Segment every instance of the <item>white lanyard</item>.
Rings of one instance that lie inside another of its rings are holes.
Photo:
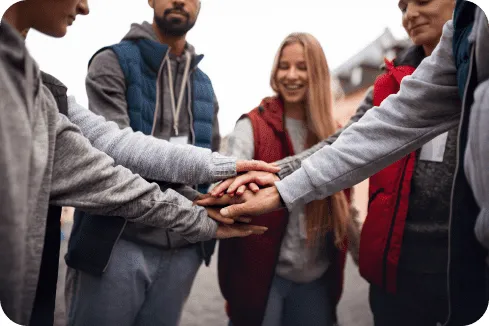
[[[185,54],[186,59],[186,63],[183,77],[177,104],[175,104],[175,98],[173,86],[172,68],[170,60],[168,58],[167,64],[168,78],[169,86],[171,101],[173,116],[173,125],[176,137],[178,135],[179,113],[180,113],[182,102],[186,87],[186,83],[188,75],[190,68],[191,58],[190,54],[187,50]]]

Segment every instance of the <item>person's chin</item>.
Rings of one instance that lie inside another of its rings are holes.
[[[425,44],[430,43],[429,41],[433,38],[428,34],[430,33],[419,33],[411,37],[412,43],[418,46],[422,46]]]
[[[290,103],[294,104],[299,103],[303,101],[303,96],[284,96],[284,101]]]
[[[60,38],[64,37],[67,33],[67,26],[63,26],[55,31],[51,36],[56,38]]]

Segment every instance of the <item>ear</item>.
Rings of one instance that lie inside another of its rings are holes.
[[[154,9],[154,4],[155,0],[148,0],[148,3],[151,8]]]

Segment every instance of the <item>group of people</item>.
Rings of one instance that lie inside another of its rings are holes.
[[[208,265],[219,238],[218,275],[230,326],[337,325],[336,307],[341,297],[346,255],[349,250],[362,275],[370,284],[369,299],[376,326],[409,325],[468,325],[480,318],[488,306],[486,255],[489,248],[489,170],[484,163],[489,151],[489,65],[489,23],[483,11],[467,0],[399,0],[401,22],[413,44],[392,61],[386,60],[381,73],[348,123],[340,127],[333,116],[334,101],[330,71],[320,42],[308,33],[292,33],[279,46],[269,80],[274,93],[237,121],[223,156],[219,153],[218,103],[210,79],[198,66],[203,57],[185,39],[197,19],[201,4],[199,0],[148,0],[154,12],[153,21],[133,25],[121,42],[100,49],[90,58],[86,80],[89,111],[78,104],[61,81],[41,70],[24,46],[30,28],[54,37],[63,37],[77,16],[90,14],[88,0],[23,0],[7,9],[0,26],[0,232],[0,302],[9,319],[24,325],[53,325],[59,253],[61,205],[77,208],[66,256],[66,325],[177,325],[197,272],[203,261]],[[370,176],[368,213],[361,231],[349,188]]]

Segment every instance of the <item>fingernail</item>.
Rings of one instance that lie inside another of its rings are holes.
[[[226,208],[224,208],[220,210],[220,214],[225,217],[226,216],[228,215],[228,209]]]

